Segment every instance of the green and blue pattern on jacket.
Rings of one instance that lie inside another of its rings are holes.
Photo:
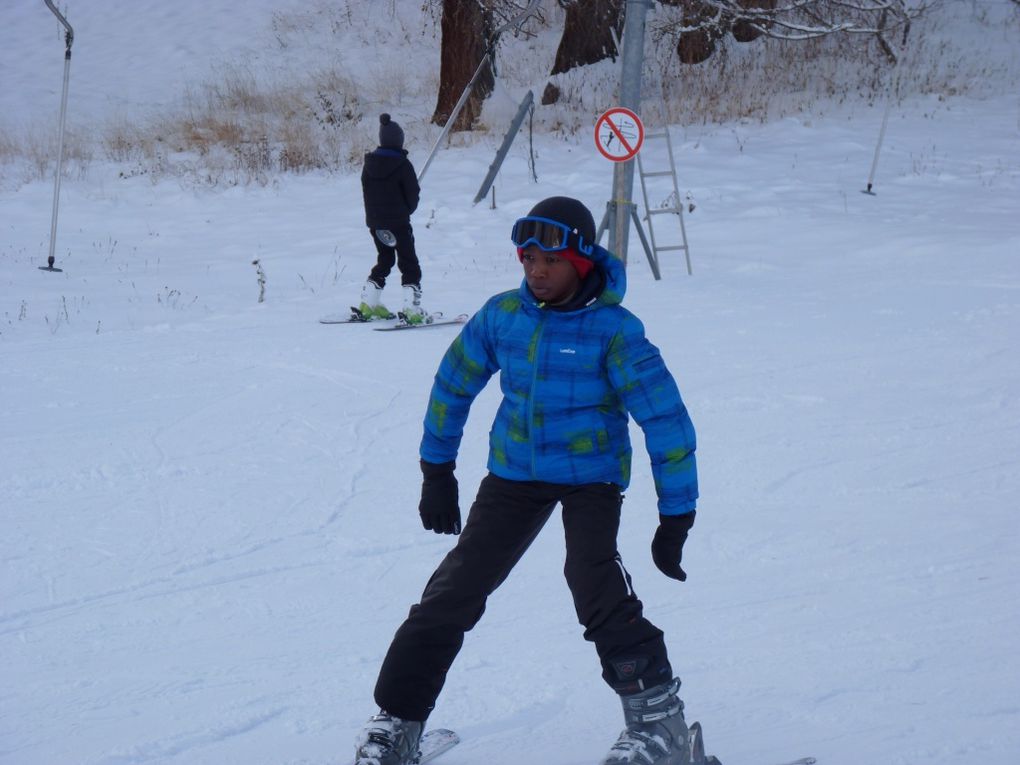
[[[629,416],[643,429],[662,514],[679,514],[693,511],[698,496],[694,429],[678,389],[657,348],[646,339],[642,322],[620,304],[627,288],[623,263],[597,245],[591,257],[606,276],[606,287],[593,304],[575,311],[554,311],[539,306],[523,282],[519,289],[492,296],[466,325],[440,362],[425,419],[420,455],[427,462],[442,463],[456,458],[471,403],[497,370],[503,397],[490,432],[489,471],[508,480],[534,480],[573,485],[608,481],[626,487],[630,482],[632,450],[628,429]]]

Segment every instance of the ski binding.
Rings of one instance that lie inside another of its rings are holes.
[[[319,319],[319,323],[326,324],[371,323],[369,322],[397,319],[397,314],[390,314],[385,317],[368,317],[362,314],[359,308],[351,306],[350,314],[331,314],[324,316]]]
[[[398,319],[397,323],[375,328],[375,331],[391,331],[421,329],[433,327],[464,324],[469,318],[467,314],[461,314],[452,318],[443,318],[443,314],[441,312],[429,314],[422,323],[409,323],[403,313],[398,314]]]

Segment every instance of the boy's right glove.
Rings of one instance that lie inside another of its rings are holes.
[[[437,464],[422,460],[420,464],[423,475],[423,481],[419,511],[424,528],[439,534],[459,534],[461,530],[461,521],[458,500],[458,483],[454,475],[455,461]]]
[[[682,558],[682,549],[695,519],[695,511],[680,515],[660,515],[660,522],[653,539],[651,546],[653,561],[657,568],[668,577],[682,581],[686,581],[687,575],[680,565]]]

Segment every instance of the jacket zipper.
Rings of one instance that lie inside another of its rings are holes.
[[[538,332],[536,337],[534,346],[535,356],[533,362],[532,378],[528,406],[529,439],[531,446],[531,468],[532,480],[537,480],[536,459],[535,445],[536,441],[535,433],[536,427],[534,420],[534,405],[540,358],[539,348],[543,336],[546,316],[544,312],[540,315]]]

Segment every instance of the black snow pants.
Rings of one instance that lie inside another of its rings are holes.
[[[415,242],[411,225],[407,224],[400,226],[393,226],[388,229],[396,240],[395,246],[385,244],[375,230],[370,229],[377,252],[377,262],[370,272],[369,278],[382,288],[395,263],[401,275],[401,285],[420,285],[422,274],[415,248]]]
[[[509,481],[489,474],[482,482],[456,546],[444,558],[428,582],[419,603],[411,607],[409,616],[397,631],[383,663],[375,689],[375,700],[381,708],[403,719],[424,721],[432,710],[466,634],[481,618],[488,598],[506,578],[543,527],[557,503],[561,503],[566,542],[566,559],[564,572],[586,640],[593,642],[602,665],[602,676],[617,693],[628,694],[669,681],[672,676],[662,632],[642,616],[642,604],[636,596],[616,547],[623,494],[615,484],[600,483],[575,486],[537,482]]]

